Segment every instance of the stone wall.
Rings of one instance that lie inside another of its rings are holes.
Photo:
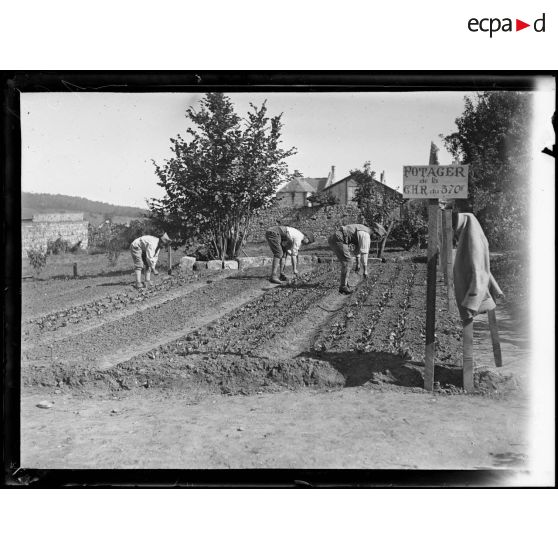
[[[353,223],[362,223],[362,217],[357,207],[336,205],[322,208],[305,207],[299,208],[287,208],[275,207],[265,211],[254,217],[246,239],[251,242],[265,241],[265,231],[269,228],[276,225],[292,226],[304,232],[311,232],[318,238],[325,239],[341,226]]]
[[[68,242],[70,246],[77,244],[81,239],[81,248],[87,248],[88,244],[88,222],[83,220],[83,214],[39,214],[34,216],[32,221],[22,221],[21,227],[22,239],[22,256],[27,258],[27,250],[34,249],[45,252],[46,250],[48,241],[54,241],[60,237]],[[75,218],[79,215],[80,219]]]
[[[57,223],[62,222],[82,222],[84,219],[84,213],[46,213],[44,214],[34,214],[32,219],[34,223],[41,222]]]
[[[308,206],[307,197],[309,193],[303,192],[285,192],[283,193],[278,193],[276,197],[277,202],[276,203],[278,207],[301,207]]]

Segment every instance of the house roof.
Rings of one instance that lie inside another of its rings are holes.
[[[316,192],[316,187],[308,181],[315,179],[308,179],[296,177],[285,186],[278,191],[277,194],[282,193],[305,192]]]
[[[304,180],[314,187],[316,192],[318,192],[323,189],[326,185],[328,179],[329,178],[326,177],[322,178],[305,178]]]

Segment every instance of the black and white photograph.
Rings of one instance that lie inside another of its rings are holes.
[[[357,471],[494,473],[487,484],[544,484],[554,477],[553,414],[536,400],[554,385],[554,370],[536,364],[532,341],[542,323],[533,320],[533,294],[530,288],[534,230],[555,225],[533,217],[532,193],[543,191],[548,204],[554,205],[555,131],[555,77],[524,75],[494,87],[482,76],[464,74],[453,84],[406,79],[404,73],[385,88],[361,73],[350,87],[318,86],[311,76],[266,87],[207,85],[202,75],[198,86],[127,92],[80,85],[80,78],[56,88],[27,87],[18,93],[21,148],[20,197],[21,228],[17,248],[21,261],[20,359],[19,466],[22,470],[121,470],[242,471],[245,480],[279,470]]]

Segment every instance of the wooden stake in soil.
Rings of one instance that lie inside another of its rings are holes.
[[[168,250],[168,274],[171,275],[172,275],[172,249],[169,243]]]
[[[474,333],[473,318],[463,322],[463,387],[465,391],[471,393],[474,391],[473,375],[474,370],[473,347],[473,331]]]
[[[73,264],[73,277],[76,278],[78,277],[78,269],[77,262],[76,262],[74,263]]]
[[[440,224],[441,232],[441,237],[440,260],[444,283],[447,288],[448,282],[447,252],[448,239],[448,235],[446,227],[446,210],[441,210],[441,220]]]
[[[445,266],[446,268],[445,273],[447,289],[447,296],[448,310],[451,314],[456,311],[454,293],[453,270],[453,239],[452,216],[452,209],[446,209],[443,213],[443,225],[445,233],[446,244],[445,245]]]
[[[426,328],[424,388],[431,391],[433,390],[435,363],[435,327],[437,264],[438,250],[438,199],[429,199],[429,219],[428,224],[429,230],[427,254],[427,286],[426,309]]]
[[[499,334],[495,310],[488,311],[488,318],[489,326],[493,348],[494,359],[496,367],[502,367],[502,357]]]

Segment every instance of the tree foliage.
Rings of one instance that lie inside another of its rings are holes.
[[[459,209],[472,211],[478,218],[491,244],[501,248],[516,246],[525,238],[529,190],[530,144],[531,97],[528,93],[499,91],[478,93],[474,98],[465,97],[465,111],[456,121],[457,131],[443,138],[447,150],[462,163],[470,165],[469,199],[457,202]]]
[[[47,253],[40,250],[34,249],[28,249],[27,254],[30,264],[36,272],[40,274],[43,269],[46,265],[47,261]]]
[[[405,250],[410,250],[414,248],[420,248],[426,246],[428,234],[428,223],[423,206],[419,205],[413,205],[407,202],[406,209],[404,217],[395,223],[392,230],[391,235],[395,242]]]
[[[339,200],[335,196],[329,192],[325,191],[320,191],[322,192],[313,193],[306,199],[315,207],[324,207],[331,206],[339,204]]]
[[[150,200],[149,205],[154,217],[164,222],[171,237],[184,241],[196,239],[206,243],[214,257],[221,259],[236,257],[242,247],[250,221],[255,212],[270,205],[277,186],[284,180],[288,173],[285,159],[295,153],[294,147],[286,150],[280,146],[282,124],[280,115],[269,118],[265,101],[260,108],[252,104],[245,119],[237,115],[230,99],[221,93],[208,93],[201,102],[199,110],[189,107],[185,114],[192,125],[187,130],[187,139],[179,135],[170,141],[173,156],[161,165],[154,163],[159,184],[165,191],[164,198]]]
[[[375,171],[371,170],[371,166],[368,160],[364,165],[362,170],[358,169],[350,171],[350,177],[357,183],[357,189],[354,198],[362,214],[366,224],[379,223],[386,229],[387,235],[383,238],[379,248],[378,256],[382,257],[386,242],[389,237],[398,218],[398,214],[397,210],[402,204],[401,198],[394,192],[389,192],[379,183],[375,179]]]

